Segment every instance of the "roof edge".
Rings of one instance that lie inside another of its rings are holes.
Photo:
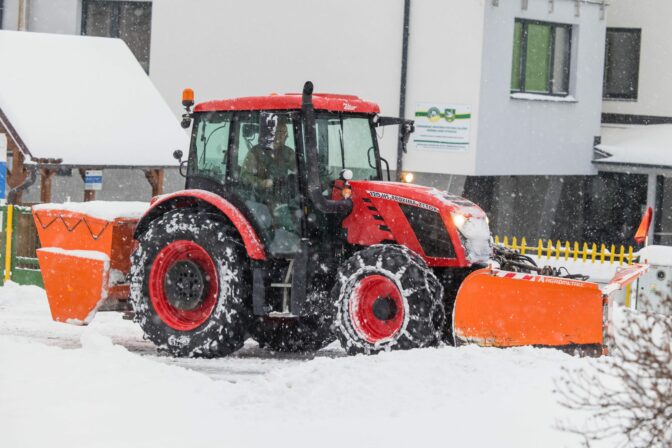
[[[4,112],[0,106],[0,125],[2,125],[17,146],[24,155],[30,157],[32,160],[33,156],[25,143],[19,134],[13,126],[11,122],[7,116]]]

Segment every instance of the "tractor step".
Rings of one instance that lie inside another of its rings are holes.
[[[275,311],[273,312],[268,313],[268,317],[273,318],[281,318],[285,319],[290,318],[295,319],[293,318],[298,318],[300,317],[290,312],[277,312]]]

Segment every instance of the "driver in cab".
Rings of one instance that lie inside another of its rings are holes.
[[[279,117],[276,125],[275,132],[270,148],[258,144],[251,148],[246,157],[242,167],[243,181],[257,190],[266,191],[263,195],[284,196],[280,190],[286,190],[287,176],[291,174],[296,174],[296,157],[294,149],[284,145],[288,137],[287,118]]]
[[[284,232],[284,238],[275,238],[279,248],[294,248],[296,237],[288,237],[287,233],[296,234],[298,226],[298,211],[299,202],[296,189],[291,186],[296,183],[297,166],[295,150],[285,144],[288,138],[288,121],[286,117],[278,117],[273,130],[273,126],[269,126],[270,133],[261,133],[267,137],[260,136],[259,143],[252,147],[244,159],[241,175],[241,179],[244,184],[252,188],[256,201],[267,206],[271,214],[270,224],[274,229],[277,237],[280,231]]]

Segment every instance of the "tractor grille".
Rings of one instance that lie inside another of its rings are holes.
[[[438,213],[409,205],[399,204],[402,211],[408,220],[426,256],[430,257],[451,258],[455,258],[456,256],[453,245],[447,230],[439,214]]]

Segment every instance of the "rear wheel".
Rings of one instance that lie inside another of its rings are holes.
[[[190,211],[177,211],[166,214],[152,222],[145,233],[139,239],[139,245],[132,257],[131,282],[131,300],[136,320],[142,328],[146,337],[159,347],[174,356],[201,356],[205,357],[224,356],[242,347],[250,321],[250,314],[246,299],[249,295],[247,266],[243,248],[229,227],[214,215],[197,213]]]
[[[390,245],[376,245],[360,251],[348,260],[339,270],[337,283],[332,290],[332,299],[336,305],[335,332],[343,347],[350,353],[373,353],[384,350],[417,348],[437,345],[441,339],[441,332],[445,318],[443,302],[443,288],[433,273],[418,256],[402,246]]]

